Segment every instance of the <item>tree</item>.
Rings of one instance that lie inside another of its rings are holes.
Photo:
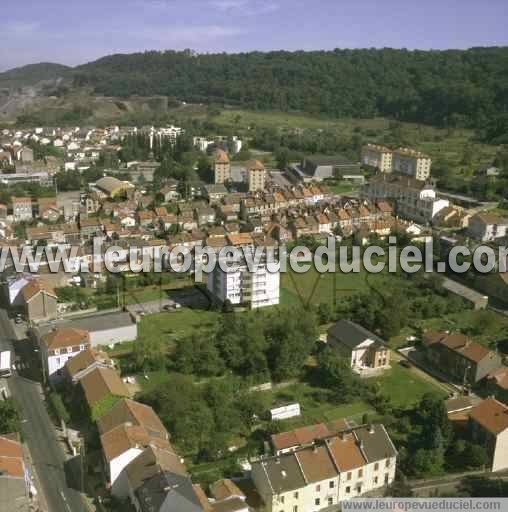
[[[6,399],[8,400],[0,401],[0,434],[16,433],[20,433],[20,423],[21,419],[18,408],[15,402],[11,399]]]

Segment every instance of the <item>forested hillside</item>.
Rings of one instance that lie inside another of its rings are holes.
[[[52,63],[38,63],[17,68],[1,73],[0,74],[0,89],[5,88],[7,89],[34,85],[41,81],[65,77],[71,68],[63,65]]]
[[[491,118],[508,111],[508,48],[495,47],[442,51],[414,51],[387,49],[344,50],[305,52],[283,52],[198,55],[190,51],[181,52],[167,51],[108,56],[75,69],[75,85],[92,85],[97,93],[114,96],[147,95],[165,95],[192,102],[225,103],[256,109],[325,113],[332,116],[368,117],[381,116],[442,126],[485,127]]]

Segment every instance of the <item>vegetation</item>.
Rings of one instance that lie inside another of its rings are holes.
[[[59,420],[61,420],[67,423],[70,421],[70,415],[62,399],[61,395],[56,392],[49,393],[49,400],[53,411]]]
[[[0,89],[5,88],[16,88],[34,85],[43,80],[53,80],[59,77],[65,76],[71,68],[63,65],[52,63],[39,63],[24,66],[0,73]]]
[[[13,399],[8,399],[0,402],[0,434],[19,433],[21,429],[21,417],[17,406]]]
[[[190,102],[223,103],[236,104],[255,109],[288,111],[323,112],[336,117],[371,117],[379,115],[442,126],[481,126],[505,110],[507,98],[504,77],[507,73],[506,48],[474,48],[469,50],[427,51],[414,51],[387,49],[342,50],[307,52],[293,52],[281,51],[265,53],[219,54],[198,55],[189,50],[183,51],[150,52],[108,56],[75,69],[75,85],[92,85],[97,93],[110,96],[153,95],[158,94],[180,98]]]

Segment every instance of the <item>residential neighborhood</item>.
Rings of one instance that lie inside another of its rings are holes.
[[[172,126],[2,130],[4,176],[33,176],[28,181],[8,179],[0,225],[1,247],[46,253],[35,273],[27,262],[19,273],[9,258],[2,274],[4,328],[14,333],[13,352],[23,351],[13,368],[40,381],[54,428],[66,458],[78,457],[83,468],[75,498],[105,511],[118,504],[131,510],[301,512],[339,509],[341,502],[360,496],[388,496],[405,475],[444,477],[444,469],[425,469],[440,452],[440,468],[460,469],[453,455],[461,443],[481,453],[468,467],[495,473],[508,470],[505,435],[508,430],[506,356],[494,333],[482,336],[471,328],[399,327],[397,336],[367,310],[376,300],[353,288],[343,297],[350,301],[343,305],[332,290],[304,280],[295,273],[271,272],[266,258],[249,265],[257,248],[271,248],[277,254],[302,242],[315,251],[331,238],[338,247],[364,246],[396,235],[417,243],[430,237],[438,241],[441,255],[460,242],[498,247],[506,241],[506,220],[496,214],[462,206],[441,195],[431,175],[431,157],[414,149],[366,144],[353,162],[341,155],[310,155],[277,169],[268,159],[237,160],[248,143],[237,137],[193,135],[189,146],[202,170],[192,182],[166,174],[157,153],[176,149],[186,136],[186,130]],[[179,387],[177,371],[213,382],[223,372],[205,367],[218,357],[225,361],[213,363],[249,380],[240,385],[243,407],[255,401],[235,427],[225,426],[225,440],[191,441],[160,403],[158,378]],[[130,265],[145,258],[154,265],[160,248],[195,251],[206,248],[218,255],[225,246],[244,250],[244,259],[224,269],[216,265],[201,284],[166,268],[159,277],[132,273]],[[508,282],[501,281],[492,297],[482,279],[459,283],[451,274],[427,294],[454,305],[456,313],[484,315],[508,332],[508,323],[499,312],[499,297],[507,297]],[[4,433],[0,440],[0,465],[5,478],[13,478],[8,500],[44,504],[44,477],[33,468],[17,432]],[[409,421],[422,440],[418,449],[405,440],[397,423],[384,412],[391,398],[383,390],[406,385],[410,382],[398,422]],[[295,334],[306,346],[301,355],[275,355],[283,342],[284,322],[306,322],[304,312],[318,316],[317,329],[297,326]],[[268,370],[258,370],[261,345],[241,367],[232,365],[237,338],[240,347],[256,334],[266,337]],[[417,424],[427,406],[441,419],[438,436],[447,436],[437,448],[427,443]],[[105,266],[107,248],[116,246],[120,275],[111,274]],[[53,273],[49,255],[67,255],[66,268]],[[383,288],[402,285],[401,277],[387,275],[376,294],[383,295]],[[326,399],[299,394],[297,386],[318,387]],[[43,147],[57,148],[59,157],[36,159]],[[407,450],[422,458],[418,471],[408,465]],[[277,369],[281,357],[293,358],[294,370]],[[337,176],[352,187],[348,192],[333,191]],[[318,406],[344,409],[345,413],[311,413]],[[145,148],[141,160],[127,158],[140,146]],[[318,382],[310,384],[304,372],[317,372]],[[281,309],[284,319],[278,327],[272,312]],[[288,304],[302,316],[292,320]],[[212,344],[208,349],[200,345],[201,336]],[[344,394],[332,399],[334,386]],[[6,405],[13,398],[3,391]]]

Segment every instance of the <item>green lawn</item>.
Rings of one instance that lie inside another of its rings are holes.
[[[419,401],[425,393],[432,392],[444,397],[447,395],[443,390],[434,384],[420,377],[413,371],[403,367],[395,361],[392,361],[392,368],[381,377],[369,379],[368,383],[378,383],[382,393],[390,398],[395,405],[404,407],[413,405]]]
[[[326,185],[328,189],[332,192],[337,194],[346,193],[350,193],[350,192],[358,190],[359,188],[358,186],[346,181],[342,181],[335,185]]]
[[[308,272],[302,273],[296,273],[288,269],[288,271],[281,276],[281,305],[292,305],[296,303],[311,304],[328,303],[332,305],[334,300],[334,288],[336,285],[336,296],[338,300],[342,297],[367,290],[368,286],[366,282],[367,272],[363,269],[358,273],[343,273],[339,271],[336,273],[319,273],[313,266]],[[382,276],[373,275],[371,281],[375,282]]]
[[[166,337],[170,343],[179,338],[198,332],[202,329],[207,329],[220,317],[218,312],[185,308],[183,308],[177,311],[148,315],[142,318],[138,326],[138,339],[141,341],[156,341],[162,337]]]
[[[322,422],[327,422],[342,418],[355,416],[358,417],[370,411],[370,407],[361,400],[346,404],[338,404],[333,401],[331,396],[332,392],[324,388],[316,387],[304,382],[299,382],[284,388],[268,392],[271,406],[283,403],[292,402],[299,402],[301,409],[301,416],[294,419],[288,420],[287,428],[292,428]]]

